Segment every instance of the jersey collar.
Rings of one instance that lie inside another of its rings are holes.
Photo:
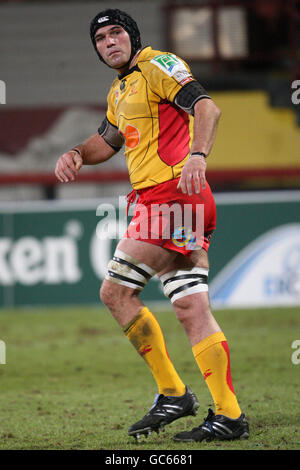
[[[123,73],[118,75],[118,79],[121,80],[125,78],[128,75],[134,72],[135,71],[140,71],[140,70],[138,66],[138,62],[143,59],[143,57],[145,49],[151,48],[149,47],[151,46],[146,46],[142,48],[139,54],[137,59],[137,63],[132,67]]]

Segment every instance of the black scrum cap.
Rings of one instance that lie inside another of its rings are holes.
[[[141,44],[140,32],[136,23],[127,13],[122,11],[118,9],[107,9],[97,14],[91,22],[90,25],[90,33],[91,39],[98,56],[102,62],[106,63],[102,57],[99,53],[96,46],[95,35],[96,31],[100,28],[109,25],[115,24],[121,26],[128,34],[130,38],[131,42],[131,55],[128,63],[130,62],[138,50],[142,47]]]

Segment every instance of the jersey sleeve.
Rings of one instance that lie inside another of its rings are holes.
[[[173,102],[178,92],[188,83],[196,80],[193,76],[190,69],[186,63],[175,55],[170,53],[162,53],[155,56],[149,61],[147,69],[147,78],[149,82],[149,85],[154,93],[158,94],[161,98]]]
[[[115,102],[117,97],[114,95],[118,92],[116,91],[114,92],[112,87],[107,97],[107,104],[108,104],[106,116],[110,124],[111,124],[116,127],[117,127],[117,122],[115,116]]]

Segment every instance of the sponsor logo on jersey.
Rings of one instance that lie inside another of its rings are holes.
[[[138,79],[134,81],[135,82],[130,83],[130,88],[131,86],[129,96],[131,96],[138,93],[137,85]]]
[[[115,93],[115,108],[118,102],[119,94],[119,90],[116,90]]]
[[[172,54],[160,54],[152,59],[150,62],[155,65],[159,68],[169,76],[175,78],[179,83],[183,80],[190,76],[192,80],[191,74],[184,63],[178,58]]]
[[[124,138],[126,143],[126,147],[133,149],[134,148],[139,144],[140,138],[140,134],[139,130],[135,127],[131,125],[127,124],[125,130],[125,132],[120,131]]]
[[[180,70],[176,72],[175,72],[173,76],[174,79],[179,82],[180,85],[182,86],[189,82],[193,80],[193,78],[189,71],[187,70]]]
[[[187,83],[191,81],[193,81],[193,77],[191,76],[189,77],[188,77],[178,83],[182,86],[183,86]]]

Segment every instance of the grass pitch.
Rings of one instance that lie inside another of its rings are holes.
[[[171,440],[174,433],[199,425],[207,413],[208,407],[213,407],[209,392],[194,360],[187,338],[173,313],[153,310],[161,324],[166,340],[169,353],[182,379],[197,394],[200,404],[198,416],[184,418],[166,427],[165,433],[154,434],[148,439],[143,438],[137,443],[127,435],[127,429],[134,422],[142,417],[152,404],[157,387],[144,362],[128,342],[117,324],[104,309],[90,306],[85,308],[60,308],[24,310],[6,310],[0,312],[0,339],[6,343],[6,365],[0,365],[0,449],[26,449],[57,450],[68,449],[99,450],[103,449],[141,450],[242,449],[247,450],[300,449],[299,413],[299,389],[300,365],[293,364],[291,358],[294,351],[291,346],[294,340],[300,339],[300,312],[297,308],[249,310],[216,311],[215,315],[229,342],[233,383],[241,406],[249,421],[251,434],[247,441],[217,442],[195,444],[176,443]]]

